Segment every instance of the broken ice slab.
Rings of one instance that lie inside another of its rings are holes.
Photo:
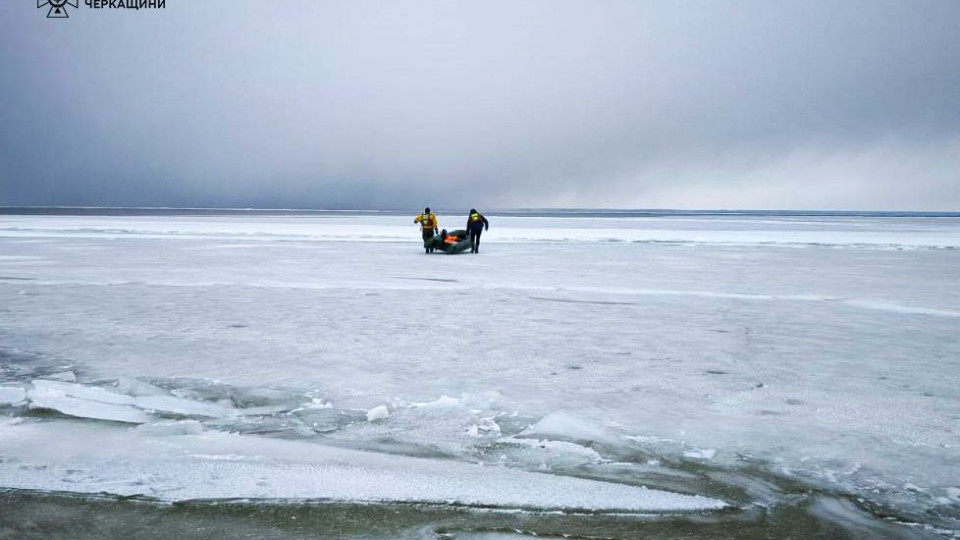
[[[170,396],[151,396],[136,396],[134,404],[139,408],[156,412],[184,416],[195,416],[221,418],[231,418],[237,416],[237,411],[231,407],[210,403],[206,403]]]
[[[727,508],[726,502],[708,497],[673,493],[639,486],[452,461],[386,454],[284,439],[243,436],[211,431],[165,438],[162,444],[144,433],[154,428],[123,429],[104,424],[56,421],[0,425],[0,440],[5,441],[4,454],[10,458],[0,462],[0,475],[6,488],[61,491],[72,471],[85,471],[82,481],[69,484],[74,493],[108,493],[125,496],[142,494],[148,486],[154,498],[164,501],[230,498],[301,499],[387,503],[422,503],[488,508],[629,513],[664,512],[701,512]],[[157,430],[189,431],[197,426],[182,424],[175,426],[156,426]]]
[[[216,404],[200,402],[167,395],[140,395],[134,396],[118,393],[105,388],[87,386],[56,381],[33,380],[33,388],[26,393],[31,403],[30,408],[55,410],[67,415],[77,417],[135,423],[144,423],[153,420],[152,412],[163,415],[229,418],[237,417],[237,411],[233,408]],[[131,385],[122,385],[123,388],[132,389]]]
[[[23,388],[17,387],[10,387],[0,386],[0,405],[10,405],[19,403],[25,400],[26,396],[26,392]]]
[[[56,393],[80,400],[109,404],[124,405],[134,405],[134,397],[98,387],[86,386],[73,383],[40,379],[32,380],[33,389],[28,393],[31,397],[35,395],[52,394]]]
[[[133,423],[142,423],[150,421],[151,417],[142,411],[128,404],[78,397],[76,394],[114,399],[108,392],[96,388],[86,388],[70,394],[69,390],[50,385],[36,384],[36,380],[34,387],[26,393],[30,401],[30,409],[48,409],[57,411],[69,416],[84,418]],[[96,394],[94,390],[101,390],[104,395]],[[117,395],[117,398],[130,397]]]

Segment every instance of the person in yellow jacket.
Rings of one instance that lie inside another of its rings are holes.
[[[434,248],[430,247],[426,247],[427,242],[431,240],[438,231],[438,220],[429,207],[426,207],[421,215],[417,216],[414,220],[414,223],[419,223],[421,227],[423,240],[425,245],[425,252],[428,253],[432,252]]]

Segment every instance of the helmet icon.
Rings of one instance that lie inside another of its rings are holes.
[[[78,0],[37,0],[37,8],[41,8],[49,5],[50,7],[46,18],[68,18],[69,16],[66,9],[67,5],[77,8],[79,7]]]

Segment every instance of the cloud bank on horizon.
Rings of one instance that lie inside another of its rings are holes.
[[[433,1],[401,2],[292,0],[281,3],[237,0],[167,1],[164,10],[73,9],[69,19],[48,19],[28,0],[9,0],[0,5],[0,205],[242,206],[291,208],[546,207],[960,210],[960,3],[953,0],[748,1]]]

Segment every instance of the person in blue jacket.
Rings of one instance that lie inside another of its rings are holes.
[[[477,210],[472,208],[467,219],[467,230],[472,244],[471,253],[478,253],[481,234],[484,230],[488,230],[489,226],[488,220],[481,214]]]

